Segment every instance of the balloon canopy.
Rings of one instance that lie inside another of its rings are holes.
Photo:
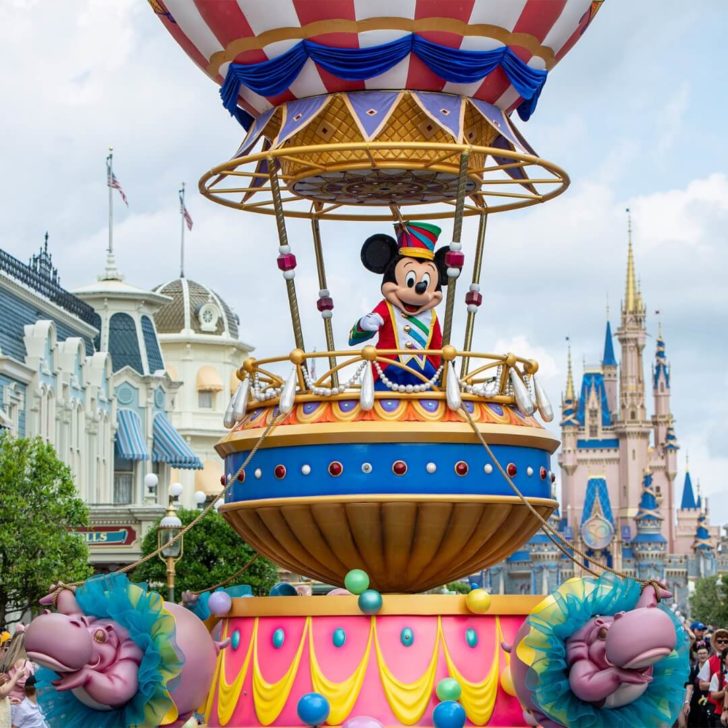
[[[507,3],[481,0],[149,0],[152,7],[177,42],[201,69],[222,86],[223,103],[246,127],[258,116],[286,101],[338,92],[393,89],[442,92],[474,98],[492,104],[508,113],[516,109],[525,120],[535,108],[549,71],[559,62],[583,34],[603,0],[511,0]]]

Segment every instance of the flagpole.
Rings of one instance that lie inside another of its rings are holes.
[[[185,193],[185,184],[183,181],[179,190],[180,204],[180,229],[181,233],[180,248],[180,278],[184,278],[184,249],[185,227],[184,209],[185,209],[184,203]]]
[[[113,255],[113,189],[111,185],[111,179],[113,172],[113,148],[109,147],[109,153],[107,157],[107,176],[108,198],[108,245],[107,252],[109,256]]]

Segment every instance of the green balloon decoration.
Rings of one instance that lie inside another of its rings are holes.
[[[364,571],[360,569],[352,569],[345,576],[344,583],[347,590],[354,595],[360,595],[368,589],[370,582],[368,574]]]
[[[460,699],[462,692],[462,688],[456,679],[452,678],[444,678],[438,682],[436,689],[437,697],[442,701],[456,701]]]

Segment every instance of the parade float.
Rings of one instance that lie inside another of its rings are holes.
[[[208,726],[348,725],[348,728],[435,724],[438,727],[671,725],[681,704],[686,638],[670,611],[659,603],[665,591],[590,566],[566,544],[562,550],[585,569],[547,597],[492,595],[476,588],[465,596],[421,593],[494,565],[518,549],[540,528],[557,543],[560,537],[547,521],[556,508],[551,457],[560,443],[542,424],[554,415],[538,375],[538,362],[511,352],[482,353],[474,322],[484,297],[479,290],[489,215],[542,203],[563,192],[569,184],[564,170],[537,155],[514,124],[513,112],[526,121],[533,113],[550,71],[582,36],[601,4],[590,0],[150,0],[152,8],[177,43],[220,86],[224,107],[239,120],[248,133],[232,159],[206,172],[200,181],[201,194],[233,209],[271,216],[271,237],[277,233],[277,258],[290,309],[291,338],[281,337],[281,355],[247,360],[224,420],[229,432],[217,446],[223,461],[224,504],[219,510],[250,546],[291,572],[335,586],[332,596],[290,596],[283,585],[268,597],[210,595],[207,624],[217,639],[197,648],[209,655],[220,649],[209,677],[209,659],[199,681],[210,681],[200,708]],[[328,289],[322,222],[353,226],[361,235],[350,251],[350,269],[372,291],[372,308],[334,330],[334,291]],[[182,724],[176,673],[184,672],[184,649],[155,689],[161,702],[156,714],[161,725]],[[316,300],[299,300],[296,285],[297,256],[314,256],[319,292]],[[316,307],[328,350],[311,352],[306,346],[300,306]],[[310,221],[311,245],[288,239],[287,222],[293,217]],[[107,629],[114,616],[97,605],[92,619],[107,618],[102,626],[128,642],[129,627]],[[85,682],[63,675],[56,683],[59,691],[83,692]],[[463,218],[478,219],[475,239],[463,239]],[[464,341],[453,342],[453,319],[463,316]],[[51,668],[62,669],[59,656],[39,656]],[[473,276],[465,286],[460,277],[467,258]],[[183,623],[166,623],[179,644]],[[98,695],[85,707],[108,710]],[[85,615],[83,631],[100,634]]]

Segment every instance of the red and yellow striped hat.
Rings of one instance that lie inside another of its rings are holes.
[[[430,260],[434,259],[434,248],[441,231],[439,227],[429,223],[409,221],[396,225],[398,247],[400,255]]]

